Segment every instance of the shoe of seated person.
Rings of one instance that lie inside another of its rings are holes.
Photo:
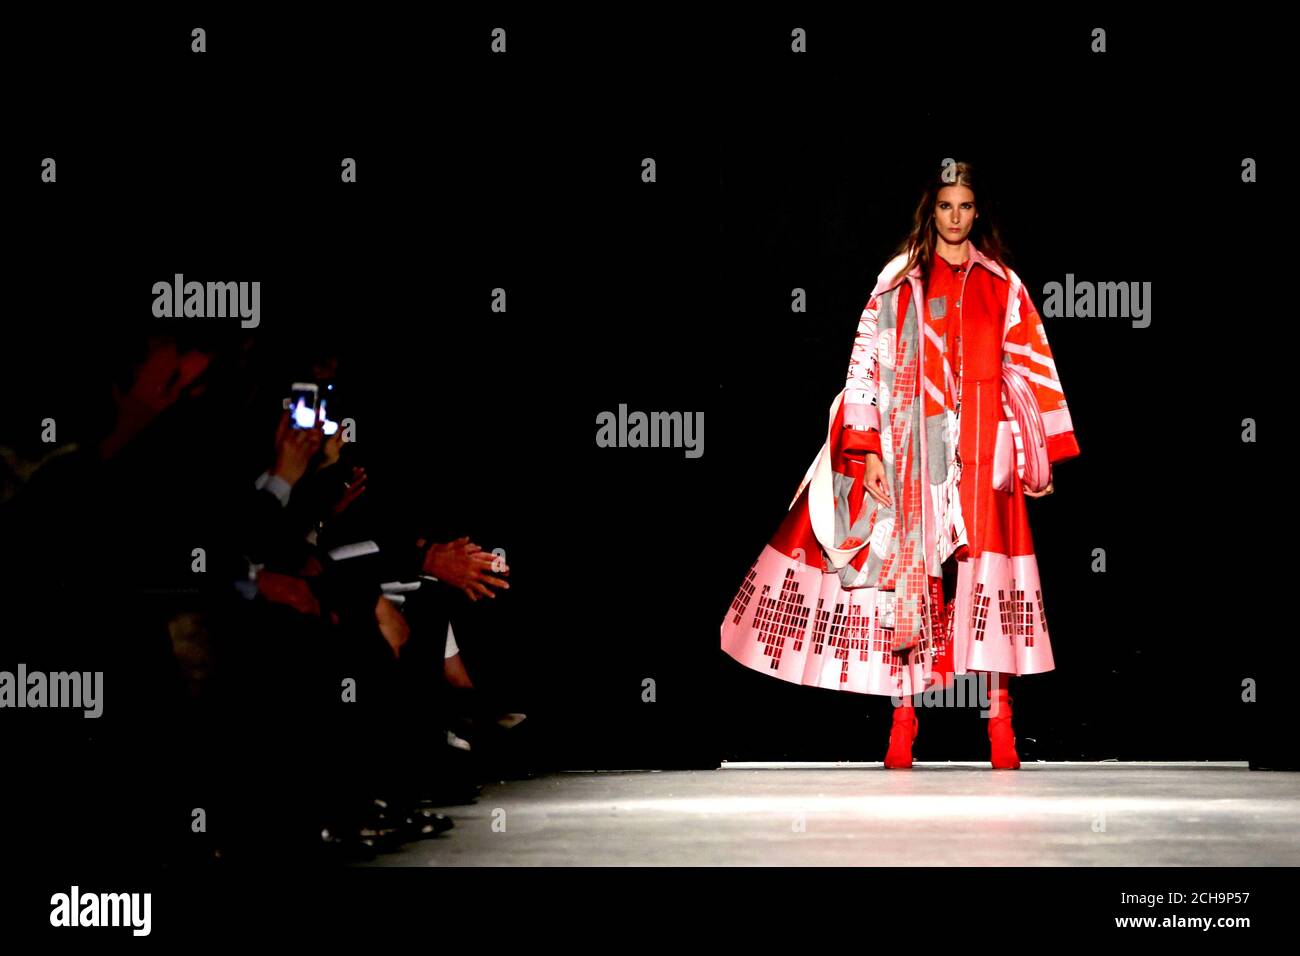
[[[424,839],[436,837],[454,827],[454,821],[445,815],[427,807],[416,807],[404,818],[403,827],[407,839]]]
[[[373,842],[368,845],[361,839],[359,833],[352,834],[329,827],[323,827],[320,833],[319,842],[316,847],[318,856],[327,862],[343,864],[372,861],[377,854]]]

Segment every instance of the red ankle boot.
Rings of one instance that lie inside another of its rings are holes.
[[[1011,721],[1012,713],[1010,705],[1011,699],[1007,689],[1001,688],[993,692],[990,710],[988,729],[991,746],[991,761],[993,769],[1019,769],[1020,761],[1015,746],[1015,737]]]
[[[903,706],[895,706],[888,750],[884,763],[885,768],[894,769],[903,769],[912,767],[912,744],[919,731],[919,722],[916,716],[915,708],[910,702]]]

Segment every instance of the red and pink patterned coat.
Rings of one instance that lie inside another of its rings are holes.
[[[951,369],[937,357],[919,267],[902,276],[903,257],[894,258],[881,273],[860,318],[845,385],[831,405],[826,442],[808,470],[778,530],[750,568],[721,626],[722,649],[744,665],[794,683],[870,694],[911,695],[973,670],[1032,675],[1054,668],[1023,486],[1015,480],[1006,492],[993,486],[993,463],[1000,421],[1010,416],[1001,393],[1001,363],[1015,363],[1030,382],[1044,420],[1049,460],[1054,464],[1081,453],[1042,320],[1017,274],[968,245],[970,263],[959,298],[963,343],[961,416],[940,399],[952,392]],[[909,560],[925,569],[920,582],[890,572],[898,550],[887,547],[899,510],[874,507],[862,487],[865,450],[880,453],[890,475],[903,476],[889,456],[894,447],[913,457],[919,445],[921,479],[908,482],[912,516],[923,515],[924,561],[909,552]],[[935,434],[921,428],[915,442],[892,437],[888,387],[897,357],[907,354],[911,367],[936,373],[897,380],[950,418]],[[951,603],[942,599],[942,562],[952,554],[958,561],[957,593]],[[925,335],[898,336],[897,329],[924,320]],[[866,541],[845,534],[847,527],[869,523]],[[933,446],[960,463],[928,461]],[[922,302],[920,314],[908,314],[912,302]]]

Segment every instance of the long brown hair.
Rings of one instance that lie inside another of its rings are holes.
[[[938,194],[945,187],[958,185],[968,187],[976,196],[976,206],[980,216],[974,221],[968,237],[981,253],[1005,267],[1006,250],[1000,238],[996,220],[996,205],[982,190],[976,187],[971,163],[957,162],[941,168],[934,178],[929,181],[915,210],[913,226],[909,235],[895,253],[908,256],[901,274],[905,276],[920,262],[922,282],[926,281],[936,245],[936,231],[934,225],[934,210]]]

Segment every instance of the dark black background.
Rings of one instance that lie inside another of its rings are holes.
[[[1082,454],[1056,468],[1054,495],[1029,503],[1056,664],[1054,672],[1011,681],[1022,760],[1244,760],[1270,728],[1241,702],[1243,679],[1267,682],[1279,716],[1290,709],[1290,681],[1276,669],[1278,565],[1269,557],[1278,446],[1265,436],[1280,383],[1265,355],[1292,337],[1267,289],[1271,185],[1240,182],[1241,159],[1252,155],[1263,169],[1274,148],[1276,88],[1269,85],[1259,41],[1231,28],[1207,44],[1194,27],[1142,26],[1097,18],[931,23],[923,51],[897,42],[891,29],[839,35],[814,70],[776,51],[751,57],[726,113],[725,244],[731,254],[726,315],[738,321],[719,339],[721,479],[731,492],[718,529],[727,571],[716,584],[716,606],[723,610],[771,533],[824,439],[826,410],[844,379],[857,320],[879,272],[907,231],[924,176],[945,156],[973,162],[999,206],[1010,258],[1041,311],[1048,281],[1151,281],[1152,325],[1140,329],[1123,319],[1047,318],[1046,323]],[[726,661],[717,704],[722,754],[741,759],[881,760],[891,712],[888,702],[785,684]],[[923,713],[917,760],[987,760],[986,728],[964,711]],[[1109,53],[1090,54],[1086,37],[1097,21],[1109,26]],[[793,316],[787,305],[793,287],[806,288],[810,312]],[[1244,418],[1258,422],[1258,444],[1239,440]],[[1106,551],[1106,574],[1091,570],[1097,548]]]
[[[1032,293],[1060,278],[1154,283],[1152,326],[1134,330],[1126,320],[1047,320],[1083,455],[1058,469],[1055,495],[1030,505],[1058,670],[1012,687],[1024,759],[1242,759],[1268,735],[1240,702],[1241,680],[1256,677],[1274,718],[1291,717],[1288,560],[1290,471],[1283,464],[1291,343],[1287,31],[1247,10],[1137,22],[1131,9],[1048,15],[928,5],[895,15],[634,9],[615,13],[316,11],[238,18],[214,12],[5,15],[3,188],[6,270],[0,362],[0,442],[31,448],[44,416],[84,425],[149,328],[152,283],[171,276],[263,282],[263,322],[255,337],[268,368],[316,338],[340,341],[372,491],[418,523],[508,549],[513,589],[491,608],[466,608],[461,644],[472,668],[509,688],[542,730],[547,761],[570,768],[715,767],[720,759],[881,759],[888,731],[885,701],[786,685],[740,668],[718,651],[718,624],[749,564],[769,537],[823,437],[826,407],[843,381],[858,315],[879,270],[907,229],[919,182],[944,156],[974,161],[1002,193],[1004,237]],[[90,852],[120,821],[108,796],[147,803],[170,768],[132,749],[111,706],[100,729],[64,714],[3,715],[5,834],[25,834],[38,854],[50,824],[66,827],[85,853],[46,859],[51,877],[19,879],[4,898],[16,914],[3,931],[43,922],[50,893],[76,880],[155,892],[155,932],[337,931],[349,921],[370,940],[406,912],[430,913],[430,900],[510,899],[516,926],[552,925],[527,918],[528,887],[457,880],[401,902],[395,882],[308,882],[278,871],[217,886],[125,876],[138,861]],[[179,552],[157,556],[139,587],[183,580],[194,541],[213,530],[206,496],[249,437],[212,401],[165,424],[178,439],[174,469],[159,469],[157,508],[140,527]],[[704,458],[666,449],[597,449],[594,416],[618,408],[706,412]],[[37,606],[9,581],[0,586],[5,652],[59,643],[70,605]],[[917,741],[917,759],[984,759],[981,722],[937,713]],[[1117,875],[1098,874],[1106,890],[1043,884],[1016,909],[1018,926],[1068,899],[1105,914]],[[133,686],[135,623],[99,615],[109,689]],[[178,332],[232,355],[243,334],[211,323]],[[84,574],[115,560],[115,541],[89,541]],[[511,53],[491,56],[487,31],[506,25]],[[791,26],[809,29],[810,55],[789,55]],[[1092,27],[1108,28],[1109,53],[1088,52]],[[58,159],[58,185],[39,183],[40,159]],[[339,183],[341,157],[358,159],[359,183]],[[1259,160],[1260,183],[1240,183],[1242,157]],[[794,286],[808,290],[810,313],[788,313]],[[192,26],[208,29],[208,53],[189,52]],[[488,311],[491,288],[509,292],[506,316]],[[642,157],[657,158],[659,183],[640,183]],[[1238,440],[1245,417],[1259,422],[1259,444]],[[1095,547],[1107,549],[1108,573],[1089,572]],[[641,702],[643,679],[656,679],[658,702]],[[59,820],[36,805],[57,789]]]
[[[1287,376],[1270,330],[1288,314],[1263,284],[1278,265],[1269,204],[1279,197],[1281,95],[1259,25],[1141,24],[1108,16],[1109,53],[1088,52],[1093,17],[908,17],[851,25],[829,16],[726,19],[695,13],[681,19],[509,16],[509,55],[487,52],[493,16],[300,18],[294,23],[193,16],[15,24],[4,176],[9,265],[2,384],[5,438],[30,441],[44,415],[67,412],[150,325],[151,283],[171,277],[263,282],[261,349],[283,355],[316,336],[340,341],[373,491],[426,520],[509,553],[513,588],[494,608],[468,608],[465,645],[469,660],[517,690],[559,765],[587,768],[716,766],[719,758],[880,759],[888,731],[885,701],[785,685],[741,669],[718,652],[718,623],[747,567],[769,537],[823,436],[825,410],[843,380],[858,315],[880,268],[906,231],[921,178],[946,155],[976,162],[1002,194],[1004,237],[1040,308],[1044,283],[1064,278],[1154,283],[1151,328],[1112,319],[1047,320],[1083,456],[1060,467],[1054,496],[1030,504],[1058,670],[1014,685],[1023,758],[1034,759],[1243,759],[1246,750],[1240,681],[1278,671],[1280,580],[1268,550],[1278,502],[1264,459],[1284,426],[1269,392]],[[703,459],[668,449],[597,449],[593,440],[597,413],[628,408],[706,412]],[[917,742],[918,759],[983,758],[980,722],[939,714]],[[203,529],[204,501],[183,499],[204,447],[247,438],[200,434],[169,484],[176,541]],[[241,334],[234,322],[191,333],[231,349]],[[788,54],[790,24],[808,28],[812,54]],[[792,287],[808,289],[810,313],[788,313]],[[1261,183],[1240,183],[1243,156],[1259,160]],[[208,28],[208,53],[189,52],[191,26]],[[341,157],[357,158],[359,183],[339,183]],[[38,182],[43,156],[58,159],[58,184]],[[1259,445],[1238,440],[1244,417],[1260,423]],[[659,182],[640,182],[642,157],[656,157]],[[508,314],[488,311],[491,289],[508,292]],[[131,642],[116,620],[103,619],[105,640]],[[1107,550],[1108,573],[1089,571],[1097,547]],[[656,680],[657,703],[641,701],[643,679]]]

